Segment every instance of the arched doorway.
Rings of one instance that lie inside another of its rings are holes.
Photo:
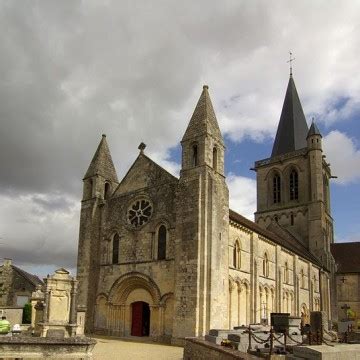
[[[131,336],[149,336],[150,330],[150,308],[148,303],[142,301],[138,301],[131,304],[132,312]]]

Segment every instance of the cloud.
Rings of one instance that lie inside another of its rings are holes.
[[[253,179],[241,176],[237,176],[230,173],[227,177],[227,184],[229,189],[230,203],[230,208],[241,214],[254,222],[254,213],[256,210],[256,181]]]
[[[339,178],[334,180],[335,182],[343,185],[360,180],[360,150],[355,142],[355,140],[349,137],[344,133],[335,130],[330,132],[329,134],[324,137],[323,142],[324,153],[326,154],[327,158],[331,165],[331,169],[333,174]]]
[[[1,195],[0,200],[2,205],[0,208],[0,214],[1,224],[0,228],[1,244],[1,255],[14,259],[16,264],[41,264],[44,266],[56,268],[62,266],[72,268],[76,265],[77,239],[79,219],[80,204],[77,199],[62,196],[63,200],[57,203],[60,199],[59,194],[36,194],[32,195],[10,196]]]
[[[45,1],[6,1],[0,3],[0,30],[3,36],[0,46],[0,164],[0,197],[5,199],[9,212],[1,211],[7,222],[1,225],[17,246],[9,252],[25,263],[57,262],[60,266],[72,263],[75,255],[78,229],[76,213],[81,196],[82,178],[101,138],[101,133],[106,133],[113,159],[120,179],[124,175],[138,154],[137,146],[143,140],[148,146],[145,152],[176,175],[180,167],[171,156],[170,149],[179,144],[204,83],[210,85],[210,93],[223,134],[238,142],[247,137],[259,141],[274,135],[280,114],[288,78],[287,51],[293,49],[295,58],[294,75],[305,112],[328,124],[348,118],[359,111],[360,74],[357,70],[360,45],[358,16],[360,5],[353,2],[343,2],[340,7],[336,1],[269,2],[263,1],[244,2],[231,0],[219,2],[159,1]],[[41,247],[41,256],[25,250],[21,241]],[[244,196],[245,214],[252,214],[251,203]],[[69,244],[71,251],[59,246],[60,234]],[[38,240],[45,237],[47,246],[42,247]],[[245,179],[241,186],[254,190]],[[29,222],[17,222],[20,215]],[[52,245],[57,252],[54,257]]]

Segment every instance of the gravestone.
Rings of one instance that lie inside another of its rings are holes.
[[[59,268],[53,275],[49,275],[44,280],[45,284],[41,289],[39,288],[33,293],[32,300],[33,309],[32,320],[32,325],[35,333],[43,337],[54,337],[59,338],[70,337],[83,334],[84,320],[85,315],[84,312],[77,313],[76,305],[77,281],[65,268]],[[81,323],[77,324],[79,320]],[[79,334],[77,330],[79,327]]]
[[[290,314],[288,313],[271,313],[271,327],[272,325],[275,332],[283,333],[287,331],[289,326],[289,318]]]
[[[319,331],[325,330],[328,331],[328,318],[326,312],[322,311],[312,311],[310,314],[310,325],[311,331],[314,335],[315,334]]]

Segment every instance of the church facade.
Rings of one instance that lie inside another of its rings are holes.
[[[145,155],[145,144],[140,144],[138,157],[122,180],[118,180],[105,136],[103,136],[83,180],[84,184],[81,211],[77,274],[79,282],[78,307],[86,310],[86,331],[121,336],[147,336],[175,342],[188,336],[202,336],[212,328],[230,328],[238,325],[270,321],[270,312],[287,312],[308,322],[309,312],[313,310],[325,310],[331,319],[331,291],[334,269],[334,261],[329,247],[333,240],[333,225],[330,213],[329,192],[330,168],[322,152],[321,135],[314,123],[308,128],[292,75],[290,77],[271,158],[256,161],[254,169],[257,175],[257,210],[254,223],[229,208],[229,194],[224,172],[224,142],[209,95],[208,86],[204,87],[182,140],[182,161],[180,177],[176,178]]]

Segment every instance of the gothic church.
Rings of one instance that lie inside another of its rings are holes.
[[[224,142],[210,98],[207,85],[203,90],[181,142],[182,150],[182,165],[179,179],[173,176],[146,155],[144,143],[139,146],[140,153],[122,180],[118,180],[105,136],[103,136],[83,180],[83,196],[81,210],[77,273],[79,284],[78,308],[86,309],[86,331],[119,336],[148,336],[165,341],[180,342],[184,337],[205,335],[211,328],[231,328],[238,325],[270,321],[270,312],[287,312],[308,322],[309,311],[323,309],[331,319],[334,261],[329,247],[333,240],[333,224],[330,212],[329,193],[330,168],[322,151],[322,137],[315,123],[308,128],[292,75],[290,76],[276,137],[270,158],[256,161],[254,168],[257,175],[257,209],[254,223],[229,208],[229,195],[224,172]]]

